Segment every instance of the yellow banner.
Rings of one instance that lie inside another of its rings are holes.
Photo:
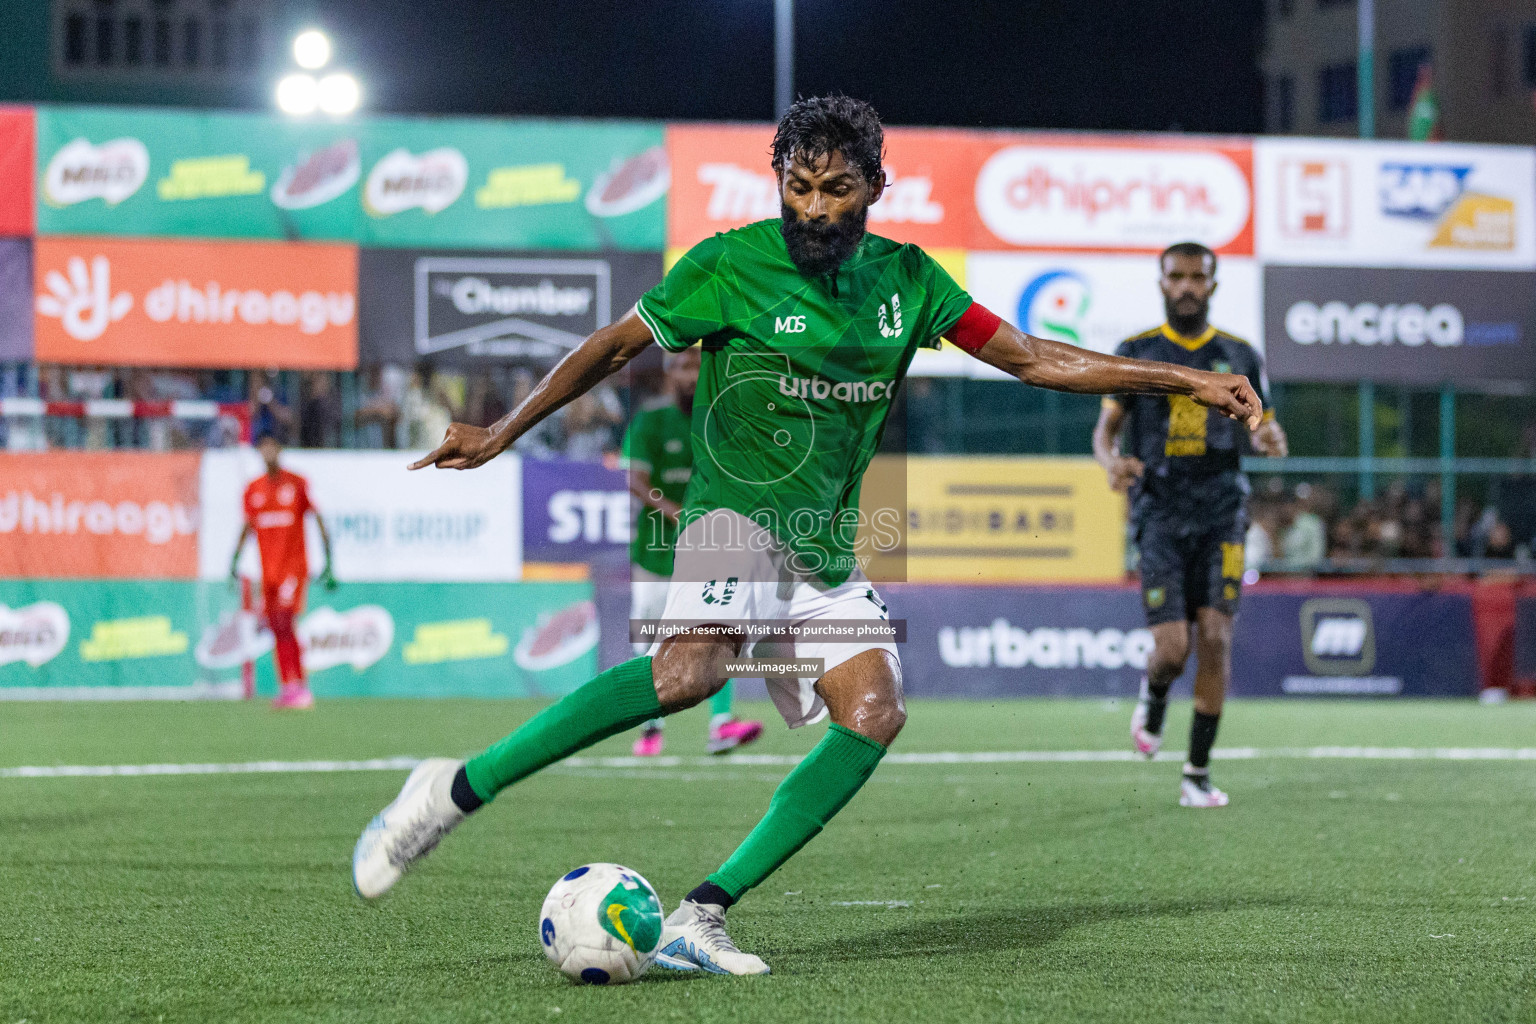
[[[1126,500],[1109,489],[1104,471],[1089,458],[884,456],[874,459],[861,494],[861,509],[871,518],[876,508],[900,504],[890,499],[905,493],[904,529],[899,546],[861,545],[860,550],[875,553],[866,570],[874,581],[902,579],[921,582],[1110,581],[1124,577]]]

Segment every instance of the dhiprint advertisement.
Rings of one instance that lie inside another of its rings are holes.
[[[1197,241],[1224,255],[1253,255],[1252,146],[1247,140],[1202,139],[1193,137],[997,135],[973,137],[980,152],[974,187],[976,225],[967,247],[972,250],[1019,249],[1155,253],[1177,241]]]
[[[357,364],[357,250],[350,246],[313,243],[148,240],[74,237],[37,239],[34,263],[36,346],[38,360],[61,363],[204,367],[279,367],[301,369],[351,369]]]

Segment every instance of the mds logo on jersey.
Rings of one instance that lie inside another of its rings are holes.
[[[1340,598],[1319,598],[1305,601],[1300,610],[1303,657],[1308,670],[1317,675],[1344,676],[1363,676],[1373,672],[1376,660],[1374,622],[1369,604],[1365,600]]]
[[[785,317],[775,317],[774,333],[779,334],[783,333],[796,334],[805,332],[807,328],[805,315],[793,315]]]

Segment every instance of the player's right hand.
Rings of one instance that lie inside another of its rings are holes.
[[[1257,430],[1262,418],[1262,404],[1245,375],[1194,371],[1197,383],[1189,396],[1200,404],[1209,407],[1234,420],[1244,423],[1250,431]]]
[[[482,465],[494,458],[502,450],[489,429],[461,423],[451,423],[444,440],[435,450],[409,466],[409,470],[416,470],[430,466],[447,469],[471,469]]]
[[[1113,491],[1124,493],[1141,478],[1145,468],[1141,460],[1133,457],[1119,456],[1106,466],[1110,486]]]

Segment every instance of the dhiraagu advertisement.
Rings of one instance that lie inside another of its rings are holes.
[[[305,124],[262,114],[144,111],[121,108],[41,107],[37,115],[38,233],[333,240],[402,247],[597,249],[659,250],[664,246],[666,197],[671,177],[660,123],[632,122],[394,118]]]
[[[597,672],[598,623],[590,585],[582,582],[469,584],[345,583],[332,592],[313,585],[297,625],[310,684],[318,696],[558,696],[573,690]],[[0,580],[0,699],[175,699],[239,697],[242,663],[254,662],[258,695],[276,692],[271,636],[255,613],[241,611],[237,593],[223,582]]]

